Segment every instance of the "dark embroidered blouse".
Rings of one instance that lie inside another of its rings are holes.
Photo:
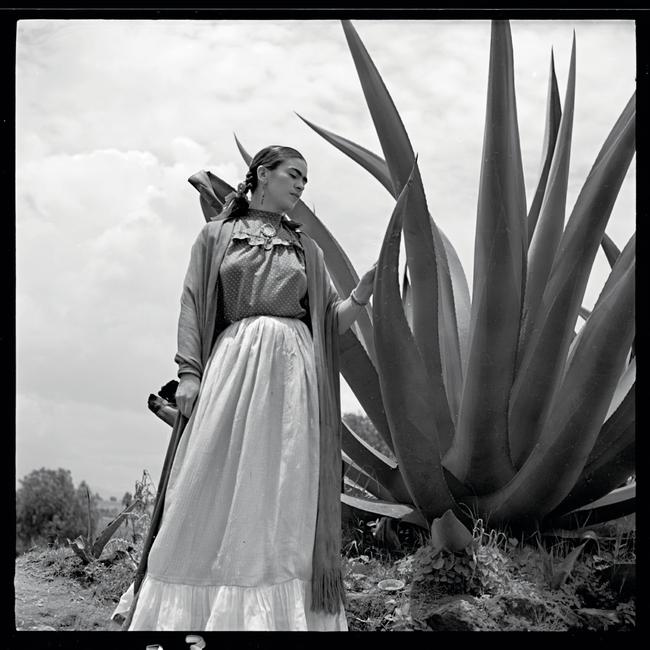
[[[220,293],[223,297],[223,317],[228,324],[252,315],[275,315],[302,319],[307,313],[306,295],[307,285],[304,251],[298,235],[299,227],[287,225],[287,218],[282,214],[249,208],[247,213],[236,220],[231,241],[226,250],[219,274]]]

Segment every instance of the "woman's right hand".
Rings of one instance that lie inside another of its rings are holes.
[[[191,414],[195,401],[199,391],[200,381],[195,375],[189,374],[185,374],[180,377],[179,384],[175,394],[176,403],[180,411],[185,417],[189,418]]]

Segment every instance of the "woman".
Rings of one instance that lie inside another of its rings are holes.
[[[146,559],[146,572],[133,605],[133,584],[113,615],[130,610],[128,630],[347,630],[340,550],[340,499],[341,479],[340,414],[337,337],[350,327],[372,295],[375,266],[365,273],[348,299],[340,300],[324,264],[322,249],[283,213],[293,210],[307,183],[307,165],[301,153],[289,147],[274,146],[263,149],[252,160],[246,178],[218,216],[206,224],[194,244],[182,294],[177,353],[179,384],[175,398],[180,412],[174,430],[183,428],[164,493],[162,520]],[[214,198],[208,185],[201,188],[203,200]]]

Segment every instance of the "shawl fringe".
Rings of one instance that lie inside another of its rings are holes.
[[[341,569],[339,568],[324,570],[314,567],[311,586],[311,602],[310,611],[316,611],[321,610],[333,614],[337,614],[340,610],[341,604],[345,605],[347,602],[345,589]]]

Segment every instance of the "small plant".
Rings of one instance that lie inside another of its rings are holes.
[[[547,582],[551,589],[555,590],[561,588],[569,577],[574,569],[578,558],[589,541],[594,540],[597,544],[599,543],[597,535],[592,531],[587,531],[580,536],[585,539],[578,547],[570,548],[567,541],[560,541],[553,545],[548,552],[539,541],[539,535],[536,539],[542,562],[544,575]]]
[[[509,542],[504,533],[494,530],[486,532],[482,519],[476,519],[471,534],[449,509],[441,518],[434,519],[431,529],[431,542],[416,551],[413,562],[413,572],[417,579],[424,579],[437,591],[448,594],[469,593],[478,595],[497,591],[502,587],[508,575],[506,568],[508,561],[500,547]]]
[[[129,516],[135,514],[139,523],[148,516],[146,508],[152,497],[151,480],[148,472],[144,469],[142,481],[136,483],[135,495],[131,503],[122,510],[93,540],[91,531],[90,506],[90,493],[86,487],[88,506],[88,532],[86,536],[79,535],[73,542],[67,537],[67,543],[81,560],[85,564],[90,564],[99,559],[108,543]]]

